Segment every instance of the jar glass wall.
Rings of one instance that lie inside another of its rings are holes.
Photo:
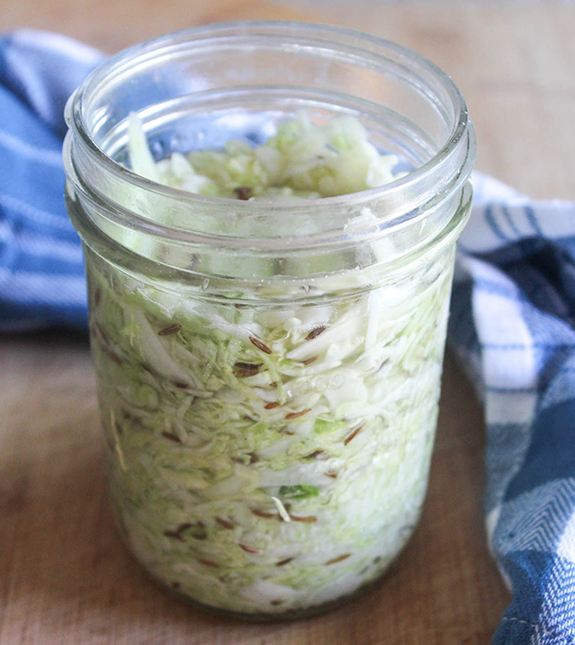
[[[395,45],[350,31],[299,23],[235,23],[179,32],[136,47],[107,61],[88,78],[68,104],[69,133],[65,146],[68,209],[84,243],[89,287],[92,350],[96,367],[111,490],[119,525],[132,552],[157,579],[186,597],[211,608],[251,617],[288,617],[320,610],[350,596],[380,576],[399,552],[416,525],[425,494],[436,420],[455,243],[469,212],[472,191],[467,181],[475,155],[474,133],[463,100],[453,83],[431,63]],[[258,144],[303,109],[316,124],[344,114],[362,123],[377,148],[397,155],[396,180],[384,186],[352,194],[295,202],[237,201],[189,194],[139,177],[127,169],[128,114],[139,114],[156,160],[177,152],[219,148],[231,138]]]

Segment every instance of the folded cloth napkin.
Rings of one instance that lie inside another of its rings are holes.
[[[470,222],[461,239],[453,296],[449,339],[484,403],[488,435],[486,508],[488,540],[503,577],[513,592],[513,603],[504,615],[493,641],[494,645],[570,645],[575,639],[575,205],[560,201],[534,202],[496,181],[478,174],[474,176],[476,198]],[[22,329],[63,324],[86,328],[86,304],[80,242],[66,216],[63,200],[64,176],[59,154],[65,127],[61,114],[68,95],[102,56],[98,52],[58,36],[26,31],[0,37],[0,212],[0,329]]]
[[[484,403],[488,438],[486,461],[487,469],[486,520],[489,543],[503,577],[513,593],[513,603],[505,613],[493,641],[494,645],[572,645],[575,641],[575,204],[558,201],[535,202],[486,176],[475,177],[476,197],[471,219],[460,240],[450,322],[450,340]]]
[[[82,328],[86,327],[86,292],[79,239],[67,216],[63,198],[65,178],[61,158],[62,141],[66,130],[63,113],[66,100],[87,74],[102,58],[102,54],[84,45],[58,35],[30,30],[24,30],[0,36],[0,329],[19,331],[59,324]]]

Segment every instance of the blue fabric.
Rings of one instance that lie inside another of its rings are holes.
[[[503,577],[513,591],[513,601],[494,636],[493,645],[569,645],[575,640],[575,205],[563,201],[534,202],[494,180],[478,174],[474,176],[476,198],[471,220],[461,239],[453,295],[449,339],[484,403],[488,437],[487,455],[486,521],[489,543]],[[67,217],[63,200],[64,178],[60,155],[65,126],[62,116],[65,101],[82,78],[100,59],[98,52],[58,36],[36,32],[19,32],[0,38],[0,298],[0,330],[19,330],[61,324],[86,328],[86,301],[80,242]]]
[[[63,37],[43,32],[23,30],[0,37],[0,194],[0,331],[19,331],[55,325],[64,325],[84,329],[86,325],[86,293],[80,241],[67,216],[63,198],[65,180],[61,157],[62,142],[66,129],[63,112],[66,100],[86,75],[103,58],[99,52]]]
[[[575,642],[575,204],[557,201],[534,202],[492,179],[476,175],[475,180],[477,195],[470,223],[461,237],[452,304],[450,340],[484,403],[488,437],[487,456],[486,524],[490,546],[503,576],[514,596],[493,639],[493,645],[567,645]]]

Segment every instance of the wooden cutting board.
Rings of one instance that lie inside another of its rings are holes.
[[[483,432],[481,415],[470,388],[449,358],[446,365],[440,422],[427,505],[416,535],[395,567],[377,587],[354,602],[323,617],[285,624],[250,624],[211,617],[173,599],[147,577],[123,548],[113,528],[104,480],[93,374],[87,346],[82,338],[51,334],[47,336],[0,338],[0,645],[487,645],[509,598],[486,548],[481,503],[483,480]],[[480,145],[479,167],[537,196],[575,197],[572,177],[575,154],[575,49],[575,7],[567,5],[535,5],[468,3],[351,4],[317,2],[313,15],[316,19],[361,28],[408,45],[433,59],[452,75],[465,93],[477,126]],[[251,0],[4,0],[0,5],[0,30],[23,26],[61,31],[110,52],[162,32],[213,21],[251,18],[310,19],[310,13]]]

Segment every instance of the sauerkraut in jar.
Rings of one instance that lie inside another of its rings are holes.
[[[211,608],[253,618],[282,618],[317,612],[350,596],[381,576],[415,529],[425,495],[436,421],[456,237],[467,217],[470,204],[469,174],[474,152],[473,133],[460,95],[448,79],[428,62],[395,46],[347,31],[309,25],[255,23],[217,26],[173,35],[127,52],[88,79],[68,108],[71,127],[66,149],[69,211],[84,240],[89,287],[91,344],[96,367],[112,499],[120,528],[132,552],[155,577],[183,596]],[[389,83],[389,104],[378,114],[369,106],[357,78],[343,97],[340,84],[357,61],[357,46],[361,44],[382,87]],[[259,88],[221,69],[231,47],[238,47],[238,69],[258,68]],[[210,43],[212,66],[207,74],[212,86],[190,94],[188,82]],[[297,88],[270,85],[274,56],[302,77]],[[156,103],[120,92],[131,70],[143,87],[152,75]],[[412,103],[434,90],[437,101],[400,113],[409,95],[397,75],[410,63]],[[318,44],[335,37],[331,72],[320,65],[327,54]],[[322,68],[322,88],[311,96],[310,66]],[[309,44],[307,66],[286,43]],[[173,56],[173,70],[161,57]]]

